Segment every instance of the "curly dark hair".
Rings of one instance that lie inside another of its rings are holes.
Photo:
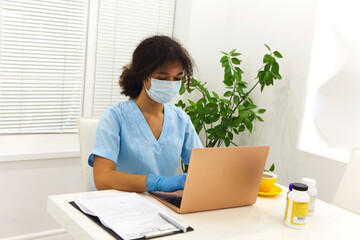
[[[193,73],[193,62],[187,50],[178,42],[174,39],[167,36],[157,35],[145,39],[138,45],[133,54],[131,63],[123,67],[123,71],[119,80],[119,84],[122,90],[121,93],[133,99],[139,95],[143,86],[143,81],[159,67],[169,64],[181,63],[183,70],[183,76],[186,77],[188,86]]]

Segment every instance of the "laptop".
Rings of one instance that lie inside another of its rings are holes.
[[[192,149],[187,177],[184,188],[184,190],[173,192],[150,192],[149,194],[164,204],[178,213],[187,213],[227,208],[252,205],[256,202],[262,176],[269,150],[269,146],[243,146],[239,147],[200,148]]]

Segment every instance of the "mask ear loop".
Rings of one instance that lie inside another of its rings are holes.
[[[145,81],[143,81],[143,84],[146,91],[150,90],[146,88]],[[147,78],[151,83],[151,80],[148,76]]]

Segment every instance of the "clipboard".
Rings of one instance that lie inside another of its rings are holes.
[[[122,238],[111,229],[107,227],[102,224],[98,217],[94,216],[93,216],[82,211],[78,205],[73,201],[72,201],[68,203],[71,205],[82,213],[95,223],[102,228],[116,239],[119,240],[123,240],[123,238]],[[153,234],[139,238],[135,238],[138,239],[148,239],[166,236],[180,233],[184,233],[180,230],[176,231]],[[195,230],[191,227],[189,227],[188,226],[187,231],[191,231]]]

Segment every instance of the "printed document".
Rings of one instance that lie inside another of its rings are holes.
[[[83,212],[98,217],[103,225],[111,229],[123,239],[134,239],[141,238],[147,235],[153,235],[160,234],[163,232],[172,232],[180,230],[159,215],[159,211],[163,214],[167,214],[158,207],[135,193],[122,193],[116,195],[86,198],[75,200],[75,202]]]

